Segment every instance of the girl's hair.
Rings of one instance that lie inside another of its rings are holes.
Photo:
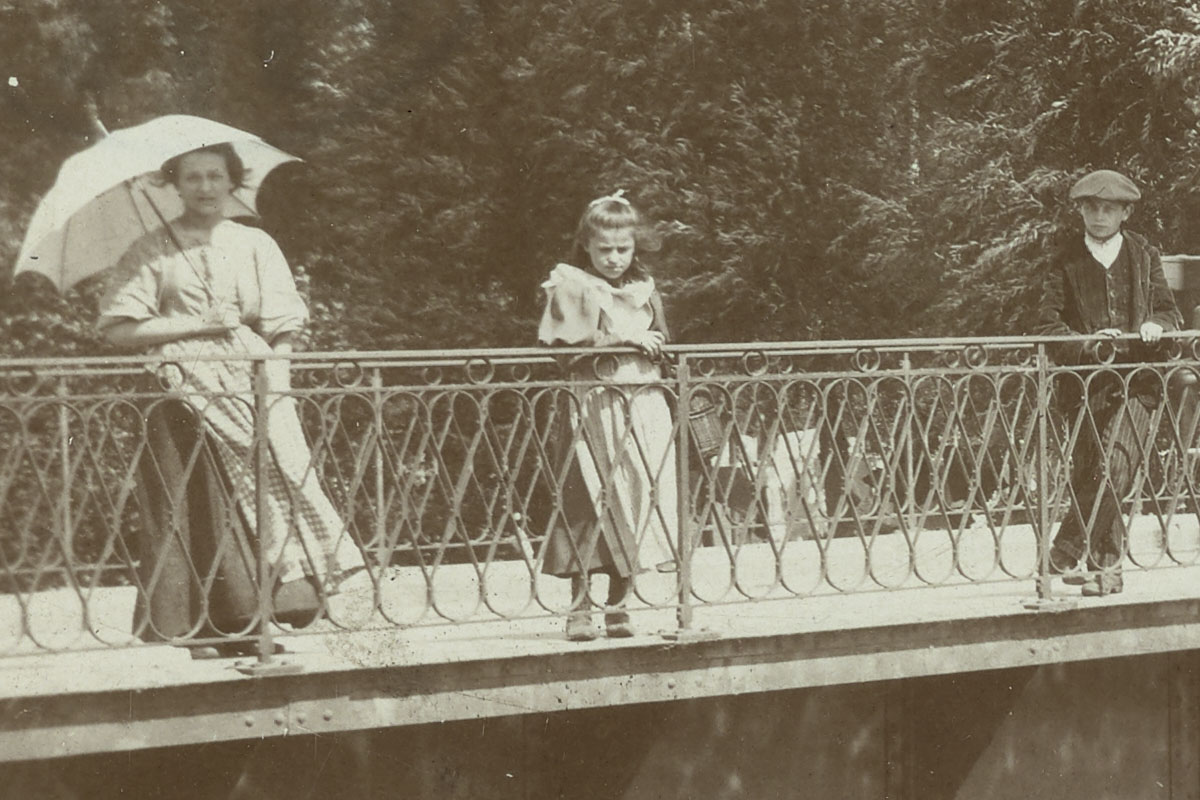
[[[590,271],[591,263],[587,248],[592,238],[601,231],[628,228],[634,229],[635,247],[633,260],[621,279],[622,283],[648,278],[648,273],[639,259],[641,252],[657,250],[657,241],[638,210],[624,195],[624,189],[596,199],[589,203],[580,219],[575,232],[571,262]]]
[[[178,173],[182,160],[189,155],[205,153],[219,155],[224,159],[227,171],[235,189],[242,187],[244,183],[246,169],[243,162],[231,144],[223,142],[195,149],[168,159],[160,168],[160,172],[164,180],[178,187],[179,178]]]

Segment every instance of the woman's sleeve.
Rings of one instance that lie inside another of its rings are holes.
[[[592,344],[599,332],[601,309],[594,292],[577,281],[565,279],[557,268],[542,286],[546,294],[546,302],[538,332],[538,342],[548,345],[577,345]]]
[[[307,324],[308,318],[307,308],[296,287],[294,279],[283,254],[278,245],[269,235],[260,232],[261,238],[255,249],[256,266],[261,295],[258,326],[258,333],[269,343],[281,334],[299,331]]]
[[[127,320],[142,321],[159,316],[159,274],[142,254],[131,248],[121,257],[111,276],[106,290],[99,304],[99,316],[95,328],[102,333],[113,325]]]

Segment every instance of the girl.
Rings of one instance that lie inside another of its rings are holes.
[[[584,268],[559,263],[544,284],[546,304],[539,328],[539,342],[548,345],[634,346],[641,352],[572,361],[571,377],[589,382],[561,400],[570,401],[568,410],[557,409],[563,435],[554,438],[565,447],[570,461],[548,538],[543,572],[572,579],[572,603],[567,622],[567,638],[578,642],[598,636],[592,620],[589,575],[601,572],[609,577],[605,632],[612,638],[634,635],[625,607],[633,575],[654,564],[663,572],[674,571],[673,550],[677,528],[676,483],[672,416],[662,387],[658,359],[668,334],[661,301],[653,280],[638,261],[638,244],[646,239],[642,217],[621,191],[592,201],[582,215],[575,236],[573,261]]]

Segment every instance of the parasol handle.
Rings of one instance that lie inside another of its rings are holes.
[[[93,96],[89,93],[85,98],[84,109],[92,133],[97,141],[106,137],[110,134],[108,130],[100,119],[96,102]]]
[[[170,239],[200,282],[211,303],[217,299],[214,291],[202,272],[198,269],[174,229],[153,199],[142,184],[139,176],[125,182],[131,192],[139,191],[151,209]]]

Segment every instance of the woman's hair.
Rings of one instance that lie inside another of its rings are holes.
[[[639,259],[641,252],[658,250],[658,243],[653,231],[647,226],[641,214],[625,196],[622,189],[612,194],[597,198],[589,203],[580,219],[576,229],[572,253],[572,263],[591,271],[591,263],[587,248],[592,238],[601,231],[630,228],[634,230],[635,244],[634,256],[629,268],[622,277],[622,282],[645,279],[649,275]]]
[[[243,186],[246,170],[243,162],[231,144],[223,142],[198,148],[171,158],[164,162],[160,168],[160,172],[164,180],[178,187],[178,171],[183,158],[189,155],[205,153],[219,155],[224,159],[229,176],[235,189]]]

